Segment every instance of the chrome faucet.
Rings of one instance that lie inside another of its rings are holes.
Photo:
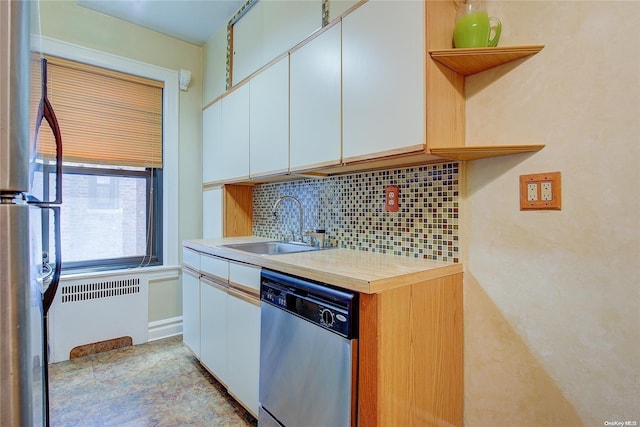
[[[277,220],[277,214],[276,210],[278,206],[282,201],[286,199],[290,199],[294,201],[298,207],[299,213],[299,235],[300,241],[304,243],[303,228],[303,211],[302,206],[300,202],[295,196],[285,195],[278,198],[274,204],[272,209],[272,213],[274,220]]]

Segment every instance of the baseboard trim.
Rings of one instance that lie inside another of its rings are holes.
[[[182,316],[177,317],[164,319],[148,323],[148,340],[149,342],[174,336],[182,334],[182,322],[183,324]]]

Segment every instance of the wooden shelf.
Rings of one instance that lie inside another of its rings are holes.
[[[522,58],[536,54],[544,48],[544,45],[532,45],[530,46],[496,47],[486,48],[469,48],[434,50],[430,50],[429,53],[434,60],[450,68],[463,76],[468,76]]]
[[[442,158],[463,161],[468,161],[502,156],[516,154],[537,152],[544,148],[544,144],[538,144],[534,145],[516,145],[494,146],[478,146],[442,148],[435,148],[430,150],[431,154]]]

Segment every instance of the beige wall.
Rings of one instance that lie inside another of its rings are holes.
[[[201,194],[199,190],[201,183],[201,159],[200,155],[201,137],[202,75],[202,48],[76,5],[76,1],[41,1],[42,35],[150,64],[174,70],[186,69],[192,71],[192,80],[188,92],[180,91],[179,100],[179,198],[180,202],[179,215],[179,240],[201,237]],[[171,286],[164,281],[157,284],[150,283],[150,292],[149,320],[154,321],[182,315],[180,281],[174,281]]]
[[[605,421],[640,421],[640,190],[640,31],[640,2],[592,1],[507,1],[486,3],[490,13],[503,19],[504,28],[500,45],[545,44],[544,50],[532,58],[467,78],[467,140],[472,144],[546,143],[546,148],[536,154],[473,162],[467,166],[465,224],[462,240],[465,250],[465,426],[522,425],[603,426]],[[519,212],[518,175],[554,171],[562,172],[562,212]]]

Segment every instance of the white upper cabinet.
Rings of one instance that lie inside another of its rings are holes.
[[[283,54],[322,27],[322,0],[262,0],[255,3],[233,26],[233,57],[232,80],[234,85],[246,78],[266,64]]]
[[[314,32],[322,27],[322,0],[301,0],[276,1],[263,0],[257,3],[263,3],[262,47],[264,63],[267,63],[298,44]]]
[[[202,229],[203,227],[202,238],[205,239],[219,238],[223,237],[223,190],[220,186],[219,188],[208,189],[202,193]]]
[[[223,98],[221,102],[222,106],[221,116],[222,120],[222,137],[220,166],[222,179],[231,181],[249,179],[249,150],[250,140],[249,117],[250,88],[249,84],[244,84],[238,87]]]
[[[219,101],[204,109],[202,116],[202,179],[203,183],[215,181],[221,179],[221,159],[220,154],[222,150],[221,102]]]
[[[288,172],[289,164],[289,60],[287,55],[271,66],[253,77],[250,82],[250,173],[251,177],[280,174]]]
[[[262,2],[257,2],[234,25],[233,30],[233,59],[232,84],[234,85],[241,81],[247,77],[265,64],[262,53],[263,49],[262,41],[263,25],[263,6]]]
[[[341,26],[339,22],[291,53],[290,90],[290,166],[291,170],[302,170],[317,166],[338,164],[341,159]]]
[[[425,54],[424,1],[396,1],[370,0],[343,18],[342,25],[343,156],[344,161],[356,160],[360,157],[369,157],[423,150],[425,141]]]

